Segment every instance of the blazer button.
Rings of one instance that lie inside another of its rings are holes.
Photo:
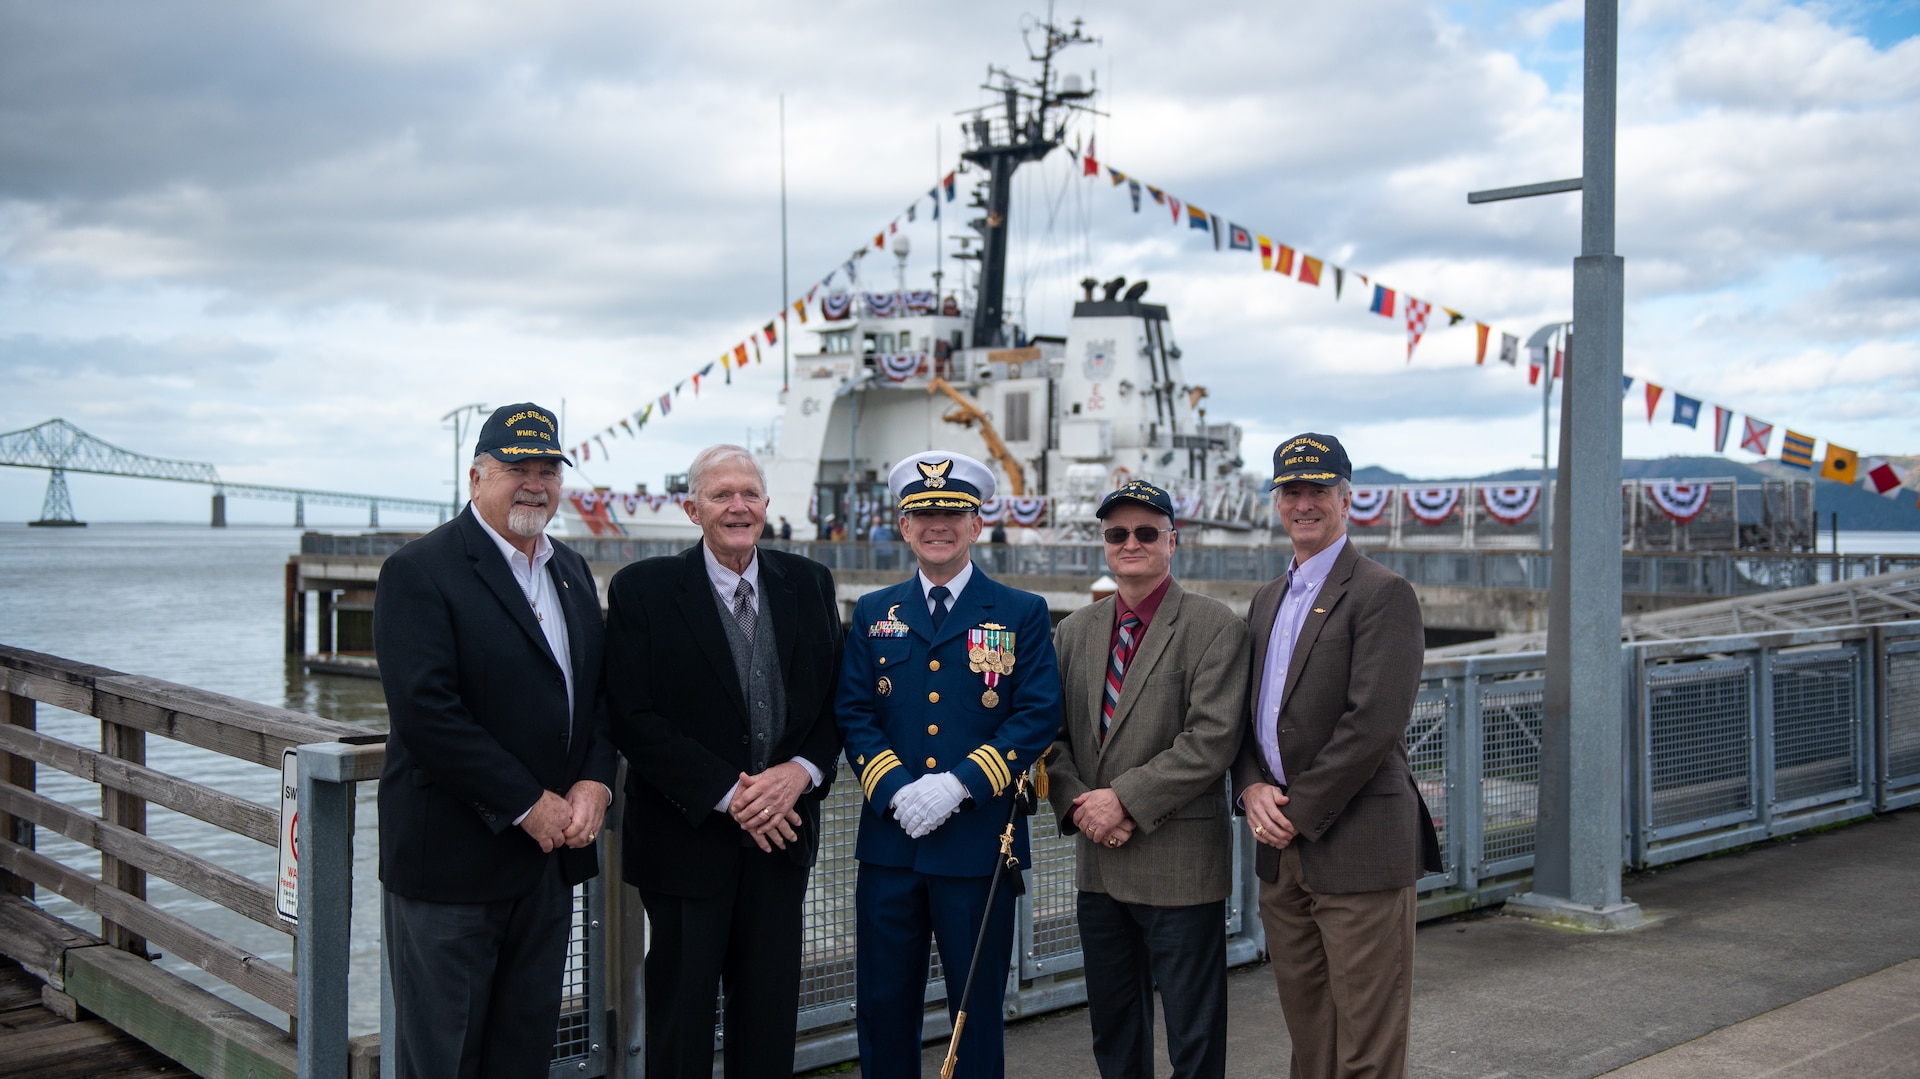
[[[936,672],[940,670],[941,666],[939,660],[929,660],[929,670]]]
[[[746,745],[749,744],[749,736],[744,734],[743,733],[740,740],[742,745]]]
[[[930,735],[938,735],[939,731],[939,728],[937,724],[930,724],[927,728],[927,733]]]
[[[929,692],[928,699],[930,703],[938,703],[940,699],[938,692]]]
[[[925,763],[927,768],[931,769],[937,767],[936,759],[932,757],[927,757]]]

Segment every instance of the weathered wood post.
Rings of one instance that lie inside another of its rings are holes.
[[[20,790],[34,791],[36,782],[35,763],[31,758],[0,752],[0,782]],[[0,724],[30,731],[36,729],[36,702],[31,698],[11,693],[0,693],[0,704],[4,704],[4,714],[0,714]],[[30,850],[35,847],[34,825],[29,820],[0,812],[0,838]],[[25,878],[0,870],[0,896],[11,895],[33,898],[35,885]]]
[[[147,805],[144,798],[102,784],[101,791],[102,819],[143,835],[146,831]],[[135,765],[145,766],[146,760],[145,731],[104,720],[101,724],[102,751],[106,756]],[[104,853],[101,857],[101,880],[105,884],[140,900],[146,900],[146,871]],[[149,957],[146,937],[102,917],[102,935],[111,946],[145,958]]]

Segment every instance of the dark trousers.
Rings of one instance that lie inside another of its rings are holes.
[[[1227,1001],[1224,900],[1174,908],[1121,902],[1104,893],[1080,891],[1077,909],[1095,1057],[1103,1079],[1154,1079],[1153,996],[1157,984],[1166,1021],[1168,1050],[1174,1079],[1219,1079],[1225,1074]]]
[[[937,944],[946,979],[949,1016],[957,1014],[977,932],[986,913],[990,878],[923,875],[911,869],[861,863],[856,886],[858,958],[856,981],[857,1032],[862,1074],[877,1079],[899,1079],[921,1075],[922,1033],[931,939]],[[962,1031],[955,1074],[958,1079],[1002,1079],[1005,1073],[1002,1002],[1010,962],[1015,901],[1010,880],[1003,879],[993,904],[993,914],[974,985],[966,1005],[967,1020]]]
[[[713,896],[685,897],[653,892],[640,893],[652,928],[644,968],[647,1075],[652,1079],[710,1079],[713,1071],[716,997],[724,984],[724,1073],[727,1079],[787,1079],[793,1074],[806,869],[791,862],[784,852],[764,853],[756,848],[742,851],[735,872]]]
[[[437,903],[384,894],[383,927],[394,993],[396,1077],[405,1079],[545,1079],[554,1052],[566,948],[572,916],[572,890],[563,881],[554,856],[534,891],[516,900],[476,904]]]

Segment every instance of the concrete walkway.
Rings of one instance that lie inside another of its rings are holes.
[[[1425,925],[1418,931],[1411,1059],[1417,1079],[1580,1079],[1605,1074],[1638,1079],[1751,1076],[1920,1077],[1920,872],[1920,810],[1906,810],[1822,834],[1770,842],[1739,853],[1687,863],[1630,878],[1624,890],[1656,921],[1621,935],[1573,934],[1491,914]],[[1285,1075],[1289,1046],[1269,967],[1260,964],[1230,974],[1229,1077]],[[1096,1079],[1085,1012],[1077,1009],[1017,1024],[1007,1032],[1007,1075]],[[924,1075],[936,1077],[944,1043],[926,1055]]]

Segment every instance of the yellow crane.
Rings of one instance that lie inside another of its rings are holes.
[[[956,404],[957,409],[942,416],[944,421],[971,428],[977,423],[982,438],[991,454],[1001,465],[1006,475],[1009,497],[1021,497],[1025,495],[1025,474],[1023,466],[1007,447],[984,412],[941,377],[936,376],[928,383],[928,393],[942,392]]]

